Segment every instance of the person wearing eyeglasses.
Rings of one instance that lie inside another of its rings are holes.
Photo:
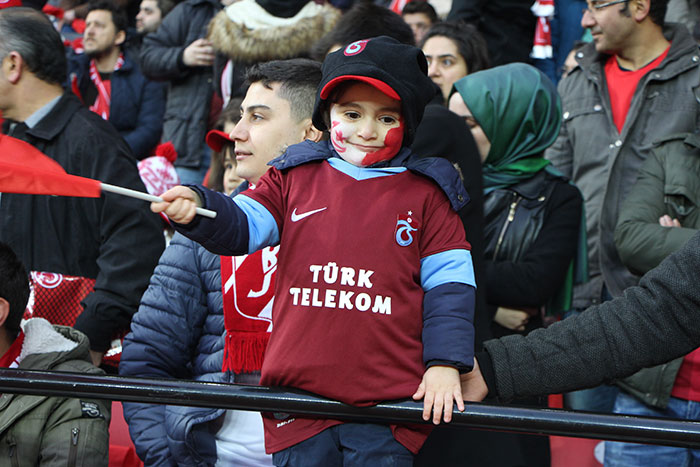
[[[668,0],[618,0],[604,1],[588,0],[581,22],[582,27],[590,29],[593,41],[580,49],[574,56],[578,64],[560,84],[558,89],[562,99],[563,121],[559,136],[544,155],[558,169],[581,189],[585,202],[590,281],[575,287],[571,314],[576,314],[590,306],[620,295],[628,287],[636,285],[637,279],[622,263],[614,243],[614,231],[622,203],[636,180],[638,169],[650,153],[653,141],[675,133],[692,132],[696,126],[696,115],[700,113],[700,55],[696,44],[684,26],[663,23]],[[568,406],[574,409],[610,412],[618,391],[615,386],[604,386],[567,397]]]

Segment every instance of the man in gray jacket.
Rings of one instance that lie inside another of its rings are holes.
[[[700,59],[697,46],[684,27],[674,25],[662,26],[667,0],[626,0],[602,1],[590,0],[581,23],[592,31],[593,41],[575,54],[578,65],[559,86],[563,110],[563,123],[559,137],[544,155],[580,188],[584,196],[587,224],[590,281],[575,288],[573,309],[582,310],[607,298],[620,295],[625,288],[637,284],[637,278],[622,264],[615,247],[613,236],[621,204],[635,180],[639,168],[648,155],[654,141],[673,133],[694,131],[699,111]],[[596,405],[590,399],[583,405],[573,404],[575,408],[606,411],[612,409],[612,396]]]

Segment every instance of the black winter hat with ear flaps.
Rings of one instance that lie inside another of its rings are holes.
[[[402,116],[405,123],[405,131],[403,146],[410,146],[416,129],[422,118],[425,106],[434,96],[435,90],[431,80],[427,75],[427,61],[422,51],[414,46],[403,44],[392,38],[384,36],[354,42],[328,55],[323,62],[322,71],[323,76],[317,95],[312,119],[314,126],[320,130],[328,130],[327,122],[329,107],[328,99],[333,89],[340,83],[346,81],[361,81],[372,85],[389,96],[401,101]]]

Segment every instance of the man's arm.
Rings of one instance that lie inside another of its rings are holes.
[[[188,13],[190,9],[189,5],[182,3],[174,8],[163,20],[158,30],[145,36],[143,42],[141,50],[141,66],[143,74],[152,80],[174,80],[184,78],[190,70],[185,65],[182,58],[185,48],[190,44],[186,43],[188,35],[190,20]]]
[[[122,133],[122,135],[131,148],[134,155],[137,159],[143,159],[149,156],[149,152],[159,143],[162,130],[166,99],[166,88],[164,84],[144,79],[143,91],[140,93],[141,97],[141,102],[131,104],[138,106],[138,111],[137,122],[133,129]]]
[[[700,345],[700,327],[697,320],[700,315],[700,290],[697,286],[700,267],[700,232],[687,242],[682,249],[673,254],[643,277],[639,286],[627,289],[622,297],[590,308],[580,315],[556,323],[545,329],[537,329],[526,336],[514,335],[485,342],[486,353],[478,360],[483,370],[491,362],[494,375],[488,391],[502,400],[587,388],[632,374],[642,368],[654,366],[686,354]],[[470,383],[463,378],[463,394],[478,394],[479,377],[475,374]]]
[[[129,324],[164,246],[162,230],[162,221],[148,210],[148,205],[142,201],[108,193],[94,204],[94,210],[84,213],[96,225],[95,242],[98,249],[97,264],[98,270],[94,290],[83,301],[84,311],[78,316],[74,327],[87,335],[90,341],[91,351],[104,352],[118,333],[128,330]],[[105,122],[89,126],[88,136],[75,153],[75,158],[87,166],[80,173],[104,182],[145,192],[145,187],[140,179],[133,159],[129,156],[128,147],[111,126]],[[94,153],[100,149],[99,157]]]

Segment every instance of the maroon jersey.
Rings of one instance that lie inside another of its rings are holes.
[[[422,301],[424,293],[421,275],[421,259],[450,250],[469,250],[462,224],[443,191],[431,180],[406,170],[383,176],[357,179],[323,161],[305,164],[283,172],[271,168],[254,190],[244,194],[261,204],[274,217],[280,237],[279,264],[272,317],[274,326],[263,364],[261,385],[294,387],[357,406],[370,406],[386,400],[408,398],[415,392],[425,371],[422,359]],[[302,418],[280,414],[265,414],[266,451],[277,452],[312,436],[341,421]],[[417,452],[430,430],[429,426],[393,427],[395,438],[413,452]],[[355,168],[358,174],[372,174],[374,169]]]

